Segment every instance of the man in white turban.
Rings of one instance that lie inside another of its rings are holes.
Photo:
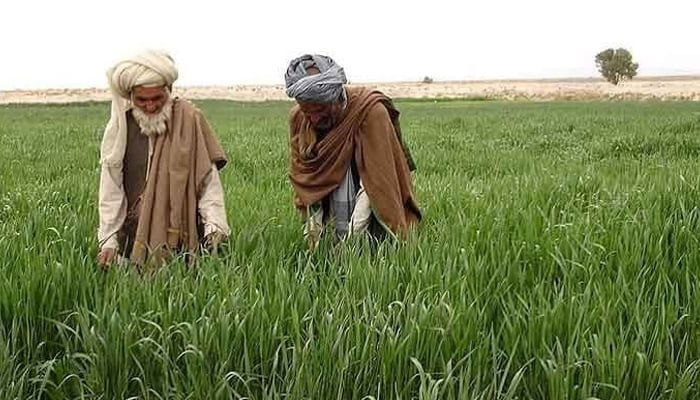
[[[230,235],[219,172],[228,162],[225,154],[202,112],[189,102],[171,95],[172,86],[178,77],[178,71],[172,59],[166,52],[146,51],[119,62],[107,72],[110,88],[113,96],[110,120],[106,127],[101,147],[101,172],[99,192],[99,222],[98,237],[100,248],[98,264],[105,269],[120,256],[141,267],[146,261],[161,262],[174,252],[186,252],[190,261],[202,244],[214,252],[219,243]]]

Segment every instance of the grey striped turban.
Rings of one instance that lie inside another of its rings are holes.
[[[337,64],[334,60],[327,56],[319,55],[304,55],[291,61],[285,75],[286,92],[289,97],[304,101],[309,101],[321,103],[331,103],[337,101],[343,92],[343,86],[347,81],[343,68]],[[308,75],[307,71],[310,68],[317,68],[321,73]]]

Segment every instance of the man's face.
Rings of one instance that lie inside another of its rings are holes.
[[[317,132],[326,133],[335,127],[339,120],[342,109],[342,106],[340,102],[332,103],[321,103],[298,100],[297,102],[303,114]]]
[[[132,98],[133,105],[147,114],[156,114],[161,111],[169,98],[168,91],[162,86],[154,87],[138,86],[133,89]]]

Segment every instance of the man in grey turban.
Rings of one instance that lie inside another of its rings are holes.
[[[201,111],[192,104],[171,95],[172,86],[179,74],[171,57],[164,52],[151,50],[124,59],[107,72],[112,98],[111,117],[106,127],[101,146],[101,172],[99,192],[99,220],[98,239],[100,246],[97,263],[105,269],[119,257],[128,259],[140,267],[146,260],[163,261],[171,252],[180,251],[195,255],[202,241],[212,249],[230,234],[225,212],[223,190],[218,172],[227,162],[225,154]]]
[[[343,239],[351,235],[369,234],[372,238],[393,237],[404,237],[422,218],[413,193],[411,171],[416,168],[407,148],[402,141],[398,111],[390,99],[381,92],[362,87],[346,86],[347,81],[343,68],[329,57],[321,55],[304,55],[291,61],[285,74],[286,94],[297,101],[290,114],[290,179],[294,189],[295,205],[305,219],[304,234],[311,249],[315,248],[326,227],[330,227],[335,233],[336,238]]]

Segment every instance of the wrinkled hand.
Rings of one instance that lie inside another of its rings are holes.
[[[218,231],[214,231],[205,237],[204,244],[205,249],[212,255],[217,255],[219,247],[223,242],[227,241],[228,237],[224,234]]]
[[[310,251],[314,252],[317,248],[321,239],[322,227],[316,225],[311,221],[304,224],[303,235]]]
[[[314,252],[317,248],[319,244],[320,240],[320,235],[312,234],[310,234],[306,236],[306,240],[308,247],[311,252]]]
[[[104,248],[100,250],[97,258],[97,262],[99,267],[104,270],[107,270],[111,264],[115,261],[116,255],[116,249],[112,248]]]

